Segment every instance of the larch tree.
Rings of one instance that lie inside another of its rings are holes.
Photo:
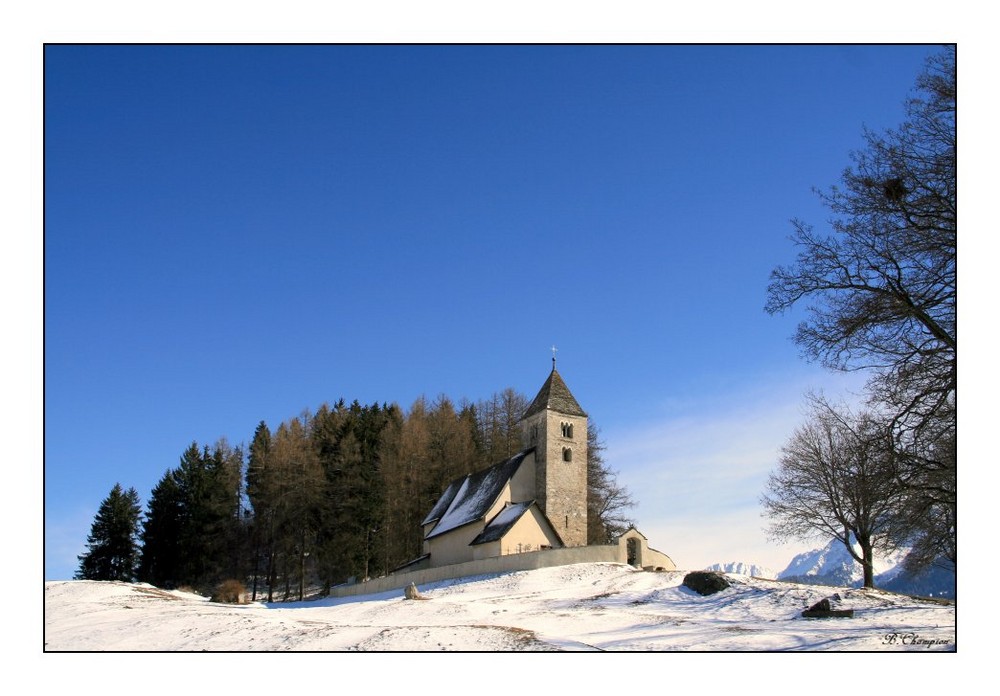
[[[481,452],[481,469],[509,458],[518,453],[523,448],[520,419],[530,404],[526,396],[509,387],[502,391],[494,393],[487,399],[480,400],[475,406],[475,413],[477,425],[477,439]]]
[[[421,552],[420,516],[421,512],[416,492],[414,459],[404,447],[408,420],[398,406],[392,405],[390,409],[380,445],[380,467],[385,493],[385,514],[382,526],[385,542],[382,547],[384,568],[391,570],[416,558]]]
[[[307,574],[306,561],[315,551],[320,521],[320,509],[324,488],[323,472],[318,458],[309,438],[310,415],[305,413],[300,417],[282,423],[274,433],[270,461],[275,477],[275,485],[272,492],[276,553],[280,571],[285,583],[284,598],[288,599],[292,593],[292,581],[296,581],[298,598],[303,599]]]

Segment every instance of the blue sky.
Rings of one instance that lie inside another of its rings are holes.
[[[805,390],[844,396],[862,383],[804,363],[790,340],[798,316],[770,317],[763,310],[769,271],[793,259],[791,217],[823,225],[828,216],[811,189],[835,184],[866,126],[877,130],[900,123],[903,102],[933,45],[406,46],[50,46],[45,50],[44,423],[45,577],[72,577],[96,508],[116,482],[137,488],[142,499],[191,442],[247,442],[260,419],[272,425],[339,398],[410,404],[421,395],[477,400],[509,386],[533,397],[549,371],[552,345],[558,346],[559,371],[602,432],[608,461],[640,503],[634,512],[640,529],[683,568],[741,559],[782,569],[801,546],[767,544],[757,500],[780,447],[798,423]]]

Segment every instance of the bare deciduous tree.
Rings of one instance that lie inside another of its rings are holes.
[[[627,515],[627,511],[635,506],[635,502],[626,487],[618,482],[617,473],[606,464],[602,454],[606,447],[599,437],[599,429],[591,423],[588,427],[587,496],[588,518],[588,544],[605,544],[610,542],[634,524],[632,518]]]
[[[795,338],[807,357],[838,370],[870,370],[869,391],[874,408],[885,415],[896,449],[900,480],[908,489],[907,505],[899,514],[925,523],[922,529],[908,525],[909,542],[922,549],[954,549],[956,405],[957,369],[957,286],[956,65],[953,47],[931,58],[917,82],[917,94],[906,103],[906,118],[901,127],[881,133],[864,131],[865,149],[852,155],[853,164],[842,173],[842,185],[818,194],[833,214],[831,234],[821,234],[804,222],[795,220],[793,240],[800,251],[794,264],[773,269],[765,310],[773,314],[806,304],[807,319],[798,326]]]
[[[874,368],[876,377],[871,385],[882,402],[895,407],[898,426],[918,427],[923,419],[954,401],[957,344],[956,323],[956,249],[957,245],[955,87],[954,52],[939,55],[917,82],[922,94],[907,102],[907,119],[900,128],[881,134],[865,131],[866,149],[852,154],[853,165],[843,172],[842,185],[819,195],[833,214],[831,235],[818,234],[805,222],[795,221],[793,240],[800,249],[796,264],[777,267],[772,273],[766,308],[769,313],[783,312],[799,302],[808,302],[808,319],[799,325],[795,339],[808,356],[836,369]]]
[[[875,550],[890,548],[894,513],[901,507],[903,490],[897,475],[894,452],[882,419],[868,412],[855,415],[842,408],[835,408],[821,398],[813,397],[808,421],[797,430],[783,449],[778,469],[770,475],[761,503],[770,522],[768,532],[772,539],[836,538],[843,543],[851,555],[863,567],[865,587],[873,587],[873,562]],[[861,551],[859,555],[853,544],[855,539]]]

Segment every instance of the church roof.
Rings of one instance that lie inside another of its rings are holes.
[[[509,504],[502,510],[487,524],[482,532],[469,545],[475,545],[498,540],[502,538],[534,503],[534,500]]]
[[[522,417],[523,419],[547,409],[568,415],[583,416],[587,415],[580,406],[553,365],[553,368],[548,378]]]
[[[421,524],[422,526],[438,520],[443,516],[460,488],[466,479],[466,476],[451,482]]]
[[[423,523],[433,522],[436,517],[440,520],[426,537],[428,539],[484,518],[489,509],[498,499],[507,483],[514,474],[532,448],[524,451],[511,458],[482,471],[463,477],[451,483]]]

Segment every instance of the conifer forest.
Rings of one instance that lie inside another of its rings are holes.
[[[337,401],[275,425],[259,421],[247,443],[233,445],[223,437],[211,445],[192,442],[154,486],[142,510],[135,490],[117,482],[96,516],[77,575],[81,579],[136,580],[167,588],[186,587],[209,593],[223,581],[239,580],[253,600],[296,600],[346,582],[381,576],[422,555],[422,520],[450,481],[507,459],[522,449],[519,419],[529,401],[511,388],[479,401],[456,404],[443,394],[431,402],[422,396],[405,411],[399,405]],[[588,428],[588,544],[607,543],[628,526],[633,499],[604,461],[597,427]]]

